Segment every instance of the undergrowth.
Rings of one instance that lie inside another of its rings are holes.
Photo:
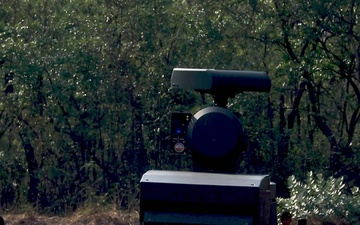
[[[314,174],[312,172],[308,173],[306,181],[302,182],[296,179],[295,176],[290,176],[288,180],[288,184],[290,191],[290,198],[277,198],[278,205],[277,210],[279,215],[284,211],[290,211],[294,218],[317,218],[323,221],[327,221],[330,219],[334,221],[338,221],[338,223],[331,222],[334,224],[360,224],[360,191],[359,187],[355,187],[351,188],[350,192],[346,190],[345,184],[343,178],[336,178],[332,177],[326,178],[321,174]]]

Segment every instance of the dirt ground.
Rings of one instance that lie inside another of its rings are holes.
[[[139,221],[138,212],[127,213],[123,213],[116,210],[101,212],[91,212],[75,213],[71,215],[65,216],[47,216],[29,213],[19,214],[1,214],[5,221],[5,225],[138,225]],[[313,218],[309,218],[306,225],[344,225],[349,224],[339,220],[335,220],[323,221]],[[297,220],[293,220],[292,225],[298,225]],[[355,224],[360,225],[360,222]]]
[[[80,214],[80,213],[64,217],[60,216],[47,216],[31,214],[16,214],[2,215],[5,221],[5,225],[132,225],[139,224],[138,219],[138,214],[135,212],[130,214],[128,213],[122,213],[118,211],[111,211],[107,212],[102,212],[91,214]]]
[[[3,215],[5,221],[5,225],[139,225],[139,220],[137,212],[130,214],[123,214],[117,211],[113,211],[111,212],[106,212],[96,213],[92,215],[74,215],[65,217],[55,216],[51,217],[38,215],[25,214],[9,215]],[[342,225],[345,223],[337,222],[329,223],[325,223],[315,219],[310,219],[307,221],[307,225]],[[298,224],[296,220],[292,221],[291,225],[296,225]]]

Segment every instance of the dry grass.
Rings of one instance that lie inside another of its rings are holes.
[[[120,210],[112,209],[108,209],[104,210],[97,207],[86,207],[79,210],[66,216],[53,216],[41,215],[37,213],[29,211],[27,212],[2,214],[6,225],[130,225],[139,224],[138,219],[138,214],[136,211],[132,212],[121,212]]]
[[[104,207],[106,208],[96,207],[85,207],[81,208],[75,212],[70,214],[66,216],[48,216],[39,214],[29,210],[30,211],[19,213],[10,213],[2,215],[5,220],[5,225],[132,225],[139,224],[139,215],[137,211],[127,212],[123,212],[114,208]],[[324,221],[316,218],[308,218],[307,225],[349,225],[346,222],[332,218],[328,218],[328,219]],[[292,225],[296,225],[298,220],[293,220]],[[355,224],[360,225],[360,223]]]

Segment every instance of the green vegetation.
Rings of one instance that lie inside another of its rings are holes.
[[[360,206],[360,192],[359,187],[353,187],[349,193],[345,188],[345,184],[342,177],[338,178],[331,177],[325,178],[320,174],[316,175],[309,171],[306,181],[302,182],[298,180],[293,176],[289,177],[288,181],[290,189],[290,198],[278,198],[278,213],[280,214],[284,211],[291,211],[294,218],[300,218],[315,217],[325,221],[331,219],[335,221],[343,221],[343,223],[354,224],[359,221],[360,214],[359,210]]]
[[[29,205],[41,213],[63,214],[93,202],[112,203],[124,208],[136,207],[140,176],[148,169],[189,169],[191,165],[190,156],[175,157],[170,154],[169,129],[169,112],[174,111],[194,112],[206,105],[211,105],[211,95],[203,99],[196,93],[183,91],[176,93],[169,91],[171,71],[175,67],[207,68],[267,71],[272,80],[272,90],[269,94],[241,93],[229,101],[229,108],[239,114],[249,138],[249,150],[242,155],[238,170],[244,173],[268,173],[277,184],[278,197],[295,196],[287,188],[287,179],[292,176],[305,182],[308,173],[323,174],[324,180],[341,178],[347,192],[360,184],[360,52],[359,1],[314,0],[306,1],[258,0],[243,1],[157,0],[150,1],[128,0],[31,0],[2,0],[0,8],[0,209],[10,210],[22,205]]]

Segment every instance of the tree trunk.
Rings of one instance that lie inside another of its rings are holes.
[[[312,116],[316,125],[327,139],[330,145],[331,156],[330,161],[330,165],[332,173],[336,175],[340,170],[341,168],[341,150],[338,144],[334,134],[330,127],[327,124],[327,122],[325,118],[320,115],[320,111],[318,107],[317,106],[318,102],[316,99],[317,94],[313,85],[310,81],[307,84],[310,103],[311,105]]]
[[[28,137],[27,127],[22,130],[19,133],[25,153],[28,171],[29,177],[29,182],[28,197],[28,202],[34,205],[35,206],[37,201],[39,180],[37,176],[38,167],[38,163],[35,156],[35,151]]]
[[[279,110],[280,118],[279,125],[279,129],[280,139],[278,143],[278,149],[277,166],[278,174],[274,181],[277,183],[277,196],[282,197],[289,197],[289,191],[287,187],[287,179],[290,175],[286,159],[288,154],[289,142],[289,138],[285,131],[286,124],[284,103],[285,105],[285,99],[283,95],[280,96]]]

